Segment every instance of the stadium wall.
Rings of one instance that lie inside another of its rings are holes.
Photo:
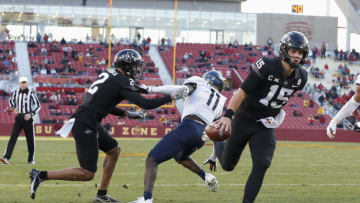
[[[360,142],[360,134],[356,132],[343,130],[341,129],[337,130],[337,135],[334,140],[330,140],[326,135],[326,129],[276,129],[276,134],[277,140],[288,141],[306,141],[337,142]],[[136,138],[159,138],[171,131],[174,127],[166,127],[162,126],[158,127],[138,126],[116,126],[111,128],[110,133],[113,137]],[[51,124],[40,124],[35,126],[35,132],[36,136],[55,136],[55,125]],[[6,124],[0,124],[0,136],[9,136],[12,129],[12,125]],[[22,131],[22,137],[24,134]]]
[[[308,16],[299,15],[277,14],[266,14],[257,14],[257,34],[256,38],[259,45],[266,45],[269,37],[272,37],[274,45],[278,43],[283,35],[290,31],[299,31],[305,34],[309,40],[311,47],[315,46],[320,47],[323,41],[328,45],[327,48],[329,50],[334,50],[337,46],[338,22],[338,17]],[[326,29],[323,29],[325,25]]]

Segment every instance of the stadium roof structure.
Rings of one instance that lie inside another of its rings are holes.
[[[241,12],[241,3],[247,0],[178,0],[178,9],[181,10],[206,11],[216,11]],[[35,5],[60,6],[85,6],[92,7],[103,8],[108,6],[108,0],[44,0],[2,0],[1,4],[20,5],[28,6]],[[153,9],[174,9],[174,0],[112,0],[112,4],[114,8],[122,8]]]
[[[360,1],[358,0],[335,0],[335,1],[345,16],[349,24],[351,29],[350,29],[352,33],[360,34]]]

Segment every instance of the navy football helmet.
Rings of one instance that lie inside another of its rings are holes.
[[[222,90],[224,86],[224,82],[225,78],[222,76],[221,72],[214,70],[212,70],[207,72],[201,77],[204,79],[217,89],[219,92],[222,91]]]
[[[283,36],[280,42],[280,56],[281,60],[282,60],[289,64],[291,68],[298,68],[305,64],[305,60],[308,55],[309,51],[309,46],[308,41],[305,35],[299,32],[295,31],[291,31]],[[291,48],[295,49],[300,50],[303,52],[303,56],[299,64],[291,62],[288,52]]]
[[[135,79],[140,79],[142,75],[143,71],[143,60],[140,54],[136,51],[132,49],[123,49],[116,54],[114,58],[113,66],[120,69],[124,72],[126,76]]]

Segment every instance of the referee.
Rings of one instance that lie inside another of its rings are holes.
[[[35,158],[34,160],[35,150],[34,127],[32,118],[35,114],[39,112],[40,108],[40,104],[38,99],[34,91],[28,89],[27,84],[27,77],[20,77],[19,80],[20,88],[13,93],[9,101],[10,106],[16,116],[15,118],[15,122],[4,156],[0,159],[4,164],[8,164],[13,152],[18,136],[23,128],[26,136],[27,145],[29,154],[28,157],[28,164],[35,164]]]

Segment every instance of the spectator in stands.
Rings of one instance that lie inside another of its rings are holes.
[[[309,107],[309,100],[308,99],[304,99],[303,102],[303,107],[305,107],[305,108]]]
[[[293,110],[293,117],[299,117],[299,112],[297,110]]]
[[[267,41],[268,46],[271,47],[272,47],[273,41],[271,37],[269,37]]]
[[[335,60],[339,60],[339,51],[337,47],[334,51],[335,59]]]
[[[318,117],[325,115],[325,113],[323,107],[319,107],[317,111],[317,116],[320,116]]]
[[[67,44],[64,38],[62,38],[60,42],[61,45],[63,45]]]
[[[323,126],[326,122],[326,118],[323,114],[323,116],[320,116],[319,121],[320,125]]]
[[[43,56],[47,56],[47,51],[45,45],[43,44],[41,49],[41,53]]]
[[[41,33],[37,33],[36,38],[37,43],[40,43],[41,42],[41,38],[42,38],[40,34]]]
[[[234,48],[238,48],[239,44],[237,39],[235,39],[233,46],[234,44]]]
[[[326,45],[324,41],[322,42],[321,51],[321,58],[325,58],[326,56]]]
[[[44,37],[43,38],[43,39],[46,45],[48,42],[49,36],[45,33]]]
[[[310,125],[314,125],[315,119],[311,114],[310,114],[308,118],[308,124]]]
[[[311,108],[315,106],[313,105],[315,105],[313,100],[311,98],[309,102],[309,107]]]

